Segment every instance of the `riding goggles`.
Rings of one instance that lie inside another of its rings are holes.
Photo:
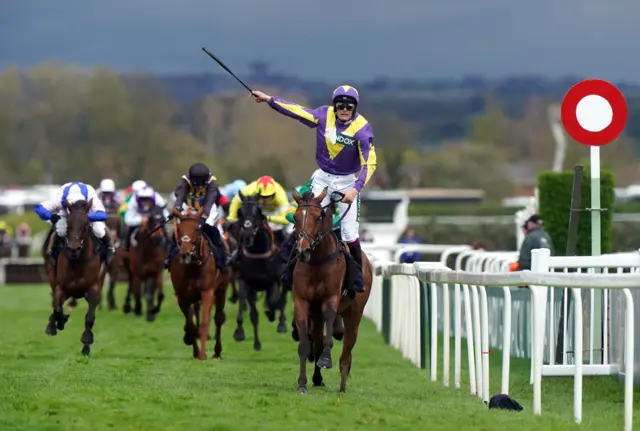
[[[337,110],[346,110],[351,112],[355,110],[356,105],[353,103],[339,103],[341,102],[335,104],[336,111]]]

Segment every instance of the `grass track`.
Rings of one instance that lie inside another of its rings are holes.
[[[253,352],[250,339],[238,344],[230,337],[235,326],[236,304],[227,304],[227,322],[223,328],[223,360],[199,362],[191,358],[191,349],[182,343],[182,317],[170,294],[157,321],[152,323],[116,312],[99,311],[94,329],[95,341],[90,359],[82,359],[80,339],[86,307],[84,303],[73,312],[65,330],[52,338],[43,334],[50,310],[48,287],[0,287],[0,430],[232,430],[253,429],[281,431],[307,429],[322,430],[383,429],[406,430],[622,430],[622,385],[613,378],[585,378],[584,417],[582,427],[572,423],[572,379],[543,379],[543,415],[535,418],[531,412],[531,388],[528,383],[528,361],[513,361],[511,392],[526,408],[523,413],[491,412],[476,398],[469,395],[466,374],[463,370],[463,390],[447,389],[440,383],[430,383],[428,370],[419,370],[386,345],[369,321],[363,323],[354,354],[354,363],[347,394],[338,394],[339,375],[336,369],[325,371],[326,388],[311,388],[308,396],[296,396],[297,360],[296,346],[288,335],[277,334],[274,326],[261,314],[263,352]],[[500,354],[492,354],[492,395],[499,390]],[[334,363],[338,360],[341,343],[334,345]],[[206,352],[211,356],[213,343]]]

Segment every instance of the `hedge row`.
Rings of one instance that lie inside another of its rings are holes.
[[[466,244],[471,245],[476,241],[481,241],[485,243],[488,250],[515,250],[516,244],[516,233],[514,224],[494,224],[485,224],[461,226],[438,223],[428,223],[412,226],[423,243],[440,244]],[[640,222],[614,222],[612,226],[611,242],[612,246],[612,252],[636,251],[640,246]],[[554,243],[559,241],[552,236]],[[591,254],[589,247],[586,254]]]

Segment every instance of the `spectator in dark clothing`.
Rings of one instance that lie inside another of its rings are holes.
[[[420,244],[420,240],[416,235],[414,229],[410,228],[406,230],[406,231],[404,236],[400,239],[399,243],[404,244]],[[400,257],[400,263],[413,263],[419,260],[420,256],[420,252],[404,252]]]
[[[554,252],[553,244],[548,234],[542,230],[542,220],[538,214],[534,214],[526,221],[522,228],[527,232],[520,248],[519,257],[518,261],[511,264],[510,269],[512,271],[523,270],[531,270],[531,252],[535,249],[546,248],[550,249],[552,256]]]

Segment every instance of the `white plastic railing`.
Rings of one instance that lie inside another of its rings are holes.
[[[462,307],[464,306],[465,332],[473,336],[467,337],[469,379],[470,391],[485,400],[489,401],[489,312],[486,289],[501,289],[504,294],[504,306],[501,311],[503,321],[502,338],[503,361],[502,366],[502,393],[509,393],[510,350],[512,333],[510,287],[529,286],[533,319],[531,343],[532,356],[533,414],[541,415],[541,382],[543,367],[543,345],[546,317],[546,300],[550,286],[569,286],[576,305],[582,303],[582,289],[610,289],[620,291],[625,303],[624,352],[623,370],[624,374],[624,404],[625,430],[632,430],[634,339],[634,306],[630,289],[640,287],[640,274],[554,273],[540,270],[549,259],[549,251],[535,249],[532,255],[535,272],[525,271],[511,273],[499,272],[476,273],[446,268],[442,263],[401,264],[375,261],[376,279],[371,301],[366,312],[388,339],[389,343],[403,352],[414,364],[425,367],[426,338],[424,294],[423,285],[429,289],[431,307],[430,320],[431,337],[430,348],[431,380],[437,380],[438,320],[443,319],[443,384],[449,387],[449,344],[450,310],[449,286],[454,285],[454,383],[459,389],[461,366]],[[583,336],[583,315],[579,312],[573,314],[573,346],[575,357],[570,369],[574,377],[574,418],[579,424],[582,418]],[[513,256],[485,253],[483,266],[498,267]],[[460,254],[470,253],[471,265],[477,265],[478,254],[463,250]],[[385,304],[385,278],[388,284],[386,288],[391,304]],[[438,306],[438,290],[442,291],[442,307]],[[460,297],[460,286],[464,297]],[[385,317],[385,306],[389,315]]]

